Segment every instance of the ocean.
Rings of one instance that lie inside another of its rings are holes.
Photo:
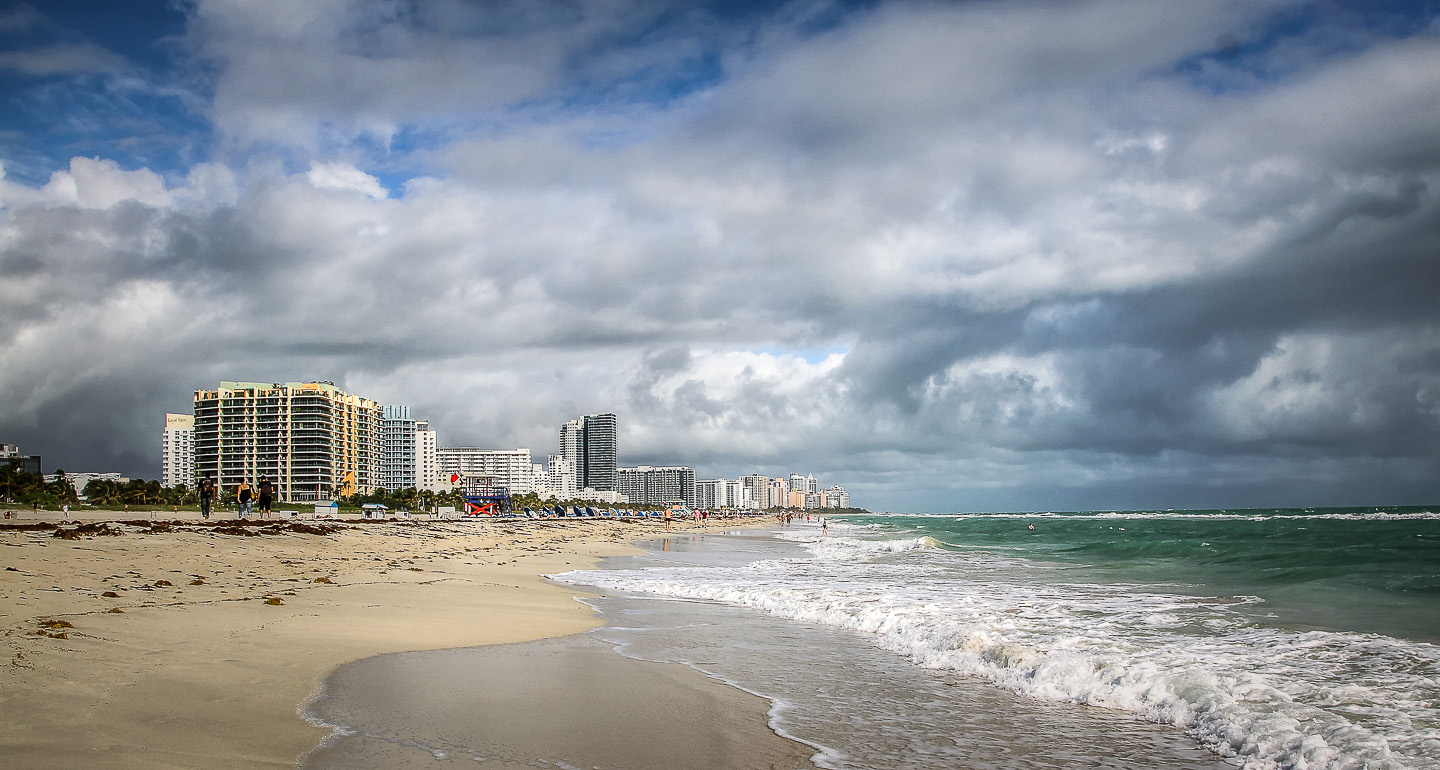
[[[657,543],[653,553],[551,578],[604,592],[590,602],[608,623],[593,633],[630,658],[684,663],[726,683],[771,699],[771,728],[815,748],[815,764],[827,768],[1072,768],[1440,768],[1440,513],[1425,507],[1367,508],[852,516],[831,518],[827,533],[815,521],[727,535],[676,536]]]

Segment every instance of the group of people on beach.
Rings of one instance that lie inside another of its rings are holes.
[[[273,502],[273,484],[266,476],[262,476],[253,490],[248,483],[242,480],[236,490],[237,511],[239,518],[246,518],[254,509],[258,502],[259,518],[264,519],[270,515]],[[209,519],[218,493],[218,488],[213,479],[207,476],[201,481],[198,489],[200,500],[202,518]]]
[[[776,514],[777,520],[782,527],[788,527],[794,520],[798,514],[787,511],[783,511]],[[828,519],[821,517],[819,519],[822,530],[822,534],[828,534]],[[804,515],[804,520],[810,520],[813,518],[809,515]]]

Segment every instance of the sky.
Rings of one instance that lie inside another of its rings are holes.
[[[1440,504],[1440,2],[1195,0],[761,2],[365,0],[175,0],[0,2],[0,439],[56,468],[158,478],[165,412],[190,412],[194,391],[227,381],[327,381],[385,404],[407,404],[449,444],[556,453],[559,424],[587,413],[618,414],[621,465],[691,465],[701,478],[812,473],[870,510],[929,512]]]

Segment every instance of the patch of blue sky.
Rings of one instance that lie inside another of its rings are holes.
[[[63,0],[59,2],[35,2],[32,6],[45,18],[39,23],[30,25],[24,32],[32,44],[51,42],[84,40],[95,43],[122,56],[134,66],[157,71],[170,67],[175,51],[174,41],[185,31],[186,15],[181,4],[171,0]]]
[[[842,26],[854,15],[867,12],[884,5],[885,0],[835,0],[831,2],[797,6],[804,9],[804,15],[794,20],[796,30],[803,35],[819,35]]]
[[[9,22],[0,31],[0,49],[12,54],[11,66],[0,71],[0,154],[8,179],[31,185],[44,183],[53,171],[67,167],[72,156],[105,157],[129,169],[144,166],[166,175],[179,173],[208,156],[210,133],[208,120],[200,114],[206,97],[172,83],[170,76],[177,73],[175,39],[184,29],[184,14],[163,0],[120,3],[75,1],[34,6],[18,4],[7,10]]]
[[[28,83],[0,97],[0,108],[5,114],[0,126],[7,138],[3,151],[7,178],[27,184],[43,183],[55,169],[67,168],[70,158],[78,156],[109,158],[126,168],[148,167],[162,174],[185,173],[192,164],[208,159],[211,139],[210,121],[192,110],[184,93],[154,89],[138,79],[126,76],[87,74]]]
[[[518,111],[532,114],[613,111],[636,105],[666,106],[719,84],[725,77],[722,65],[722,40],[705,35],[681,35],[677,39],[658,32],[653,40],[643,35],[608,40],[600,47],[576,58],[569,64],[568,78],[553,91],[512,107]],[[613,68],[604,63],[607,58],[616,57],[635,59],[636,66]],[[647,55],[645,49],[665,49],[665,56]]]
[[[777,358],[798,358],[812,365],[818,364],[837,354],[842,355],[849,354],[850,346],[821,346],[798,349],[792,349],[768,345],[752,349],[750,352],[761,355],[767,355]]]
[[[1316,60],[1357,53],[1374,44],[1377,40],[1435,33],[1440,15],[1440,0],[1365,0],[1351,3],[1304,3],[1276,11],[1256,30],[1238,30],[1218,36],[1211,47],[1176,62],[1169,73],[1196,88],[1217,95],[1226,93],[1257,91],[1307,69]]]
[[[703,3],[683,4],[655,16],[649,23],[602,42],[598,48],[574,62],[574,80],[554,104],[564,110],[604,109],[618,105],[643,105],[665,108],[721,84],[725,80],[724,57],[745,46],[766,24],[784,24],[803,36],[821,34],[841,25],[854,14],[880,5],[878,0],[836,0],[812,3],[778,3],[773,0],[715,0]],[[590,57],[600,58],[619,50],[639,51],[652,48],[666,50],[671,54],[654,60],[648,65],[611,79],[585,76]],[[627,138],[600,134],[591,140],[596,147],[617,146]],[[688,55],[674,55],[681,46],[689,46]]]

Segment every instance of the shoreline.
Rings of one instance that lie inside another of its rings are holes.
[[[267,521],[266,535],[225,534],[186,519],[168,531],[142,521],[145,512],[109,514],[104,530],[65,540],[50,530],[19,529],[38,520],[27,513],[0,530],[0,628],[6,661],[0,680],[0,754],[21,767],[60,768],[97,764],[112,768],[222,768],[293,767],[329,736],[329,730],[309,723],[300,714],[336,667],[386,653],[504,644],[573,635],[602,624],[589,607],[573,599],[586,593],[546,581],[541,574],[593,567],[602,557],[639,552],[632,542],[665,533],[664,521],[516,520],[357,523],[300,519],[305,525],[339,525],[331,534],[280,530],[292,520]],[[720,531],[765,524],[765,519],[672,521],[675,532]],[[769,734],[762,716],[755,727]],[[69,522],[80,517],[52,512]]]

